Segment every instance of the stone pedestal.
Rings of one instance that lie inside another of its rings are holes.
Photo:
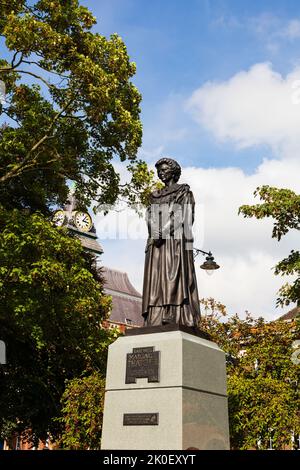
[[[118,340],[109,347],[102,442],[102,449],[144,449],[148,450],[219,449],[229,449],[229,436],[226,385],[225,355],[215,343],[181,330],[187,330],[178,326],[175,331],[148,332],[144,334],[131,335],[118,338]]]

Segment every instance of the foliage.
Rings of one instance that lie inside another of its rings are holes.
[[[265,322],[262,318],[255,319],[248,313],[243,321],[236,315],[221,321],[215,311],[210,313],[202,319],[201,328],[211,334],[213,340],[226,352],[227,362],[230,428],[231,446],[236,449],[252,449],[257,448],[268,449],[272,437],[272,447],[280,449],[291,445],[291,433],[300,434],[300,398],[299,394],[300,380],[300,372],[299,365],[294,364],[291,359],[293,352],[292,344],[294,340],[300,338],[300,323],[291,323],[280,321]]]
[[[67,180],[76,181],[76,197],[84,205],[89,205],[92,200],[100,204],[113,204],[119,196],[131,194],[130,202],[139,202],[145,191],[145,177],[153,185],[152,174],[142,162],[136,160],[137,151],[141,143],[142,128],[139,117],[141,96],[131,81],[136,69],[135,64],[130,62],[125,45],[119,36],[115,34],[108,39],[90,30],[97,21],[88,9],[79,5],[78,0],[41,0],[34,2],[5,0],[0,3],[0,35],[4,37],[6,45],[11,54],[10,60],[0,59],[0,79],[6,84],[6,102],[0,108],[7,121],[0,129],[0,199],[6,207],[27,207],[44,212],[53,204],[63,204],[67,194]],[[128,168],[134,179],[127,184],[120,186],[120,177],[113,164],[117,159],[129,162]]]
[[[64,428],[61,440],[61,443],[64,448],[79,450],[80,449],[100,449],[104,401],[105,379],[97,372],[95,372],[86,377],[73,379],[68,384],[62,397],[63,409],[62,409]]]
[[[255,217],[259,219],[266,217],[271,217],[275,220],[272,233],[272,237],[280,241],[282,237],[291,229],[300,230],[300,196],[288,189],[280,189],[267,186],[262,186],[261,188],[257,188],[254,194],[259,196],[263,203],[251,206],[247,205],[240,206],[239,212],[246,217]],[[280,275],[295,275],[297,279],[291,284],[286,284],[279,290],[280,296],[277,301],[278,304],[287,305],[291,302],[295,302],[300,301],[300,252],[292,250],[289,256],[280,262],[275,267],[275,274]]]
[[[255,379],[233,374],[228,381],[229,406],[230,414],[230,428],[231,444],[234,448],[243,450],[248,449],[266,449],[270,448],[279,449],[283,449],[291,446],[292,431],[299,433],[300,428],[299,423],[299,400],[296,399],[295,392],[289,383],[275,379],[269,376],[265,377],[258,375]]]
[[[91,260],[88,254],[84,254],[80,242],[72,238],[62,229],[56,228],[37,213],[30,215],[18,210],[8,211],[0,206],[0,314],[1,336],[7,347],[7,365],[0,370],[1,376],[0,402],[2,423],[8,422],[17,424],[19,429],[30,429],[35,436],[44,437],[48,430],[54,435],[57,430],[51,419],[60,414],[60,399],[65,387],[65,380],[80,376],[85,371],[97,369],[105,371],[107,346],[114,339],[107,330],[102,329],[100,323],[107,315],[110,308],[110,298],[103,294],[100,277],[91,266]]]
[[[140,160],[132,164],[131,163],[128,167],[132,174],[132,179],[130,185],[125,185],[122,193],[126,200],[133,206],[138,210],[136,206],[138,201],[142,207],[147,207],[150,202],[150,195],[154,190],[161,189],[164,185],[159,181],[154,181],[154,174],[153,170],[149,170],[146,163]]]
[[[51,225],[47,219],[55,205],[62,205],[67,198],[69,180],[76,182],[76,197],[79,202],[78,208],[88,206],[91,201],[101,204],[111,204],[121,197],[125,197],[130,204],[145,202],[153,184],[153,172],[149,171],[145,163],[137,159],[137,151],[141,143],[140,94],[131,81],[135,73],[135,64],[130,62],[125,45],[119,36],[113,35],[108,39],[91,31],[96,20],[88,9],[79,5],[78,0],[1,0],[0,5],[0,36],[6,40],[5,58],[0,56],[0,80],[6,84],[6,100],[0,103],[1,122],[0,135],[0,338],[6,342],[8,363],[0,372],[0,432],[7,437],[12,430],[22,432],[26,430],[36,438],[45,438],[48,431],[55,438],[59,433],[63,422],[58,420],[62,407],[61,400],[67,381],[93,376],[93,372],[105,373],[107,347],[116,334],[103,330],[100,325],[110,309],[110,299],[103,294],[101,277],[94,265],[93,257],[82,251],[80,243],[64,230]],[[116,168],[118,160],[127,164],[131,180],[123,186]]]
[[[287,233],[291,229],[300,229],[300,195],[297,195],[292,191],[288,189],[280,189],[267,186],[262,186],[261,188],[257,188],[253,195],[257,196],[258,195],[263,202],[262,204],[247,206],[248,205],[241,206],[240,211],[245,217],[255,217],[259,219],[266,217],[271,217],[275,219],[272,236],[280,241],[281,237]]]

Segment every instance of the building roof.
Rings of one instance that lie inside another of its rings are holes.
[[[299,314],[300,316],[300,306],[296,306],[285,314],[278,318],[280,319],[277,320],[282,320],[286,321],[295,319]]]
[[[112,311],[109,318],[110,321],[125,324],[129,326],[143,326],[144,321],[142,315],[142,295],[134,288],[129,279],[127,273],[105,267],[103,267],[102,272],[104,280],[104,289],[105,293],[112,296]]]

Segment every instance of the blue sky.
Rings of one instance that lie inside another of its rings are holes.
[[[300,5],[299,1],[194,0],[184,1],[108,0],[96,1],[86,0],[82,3],[92,10],[99,21],[94,30],[108,36],[116,31],[126,43],[130,57],[137,64],[137,73],[133,80],[142,94],[143,145],[140,154],[150,165],[163,155],[175,158],[183,167],[183,181],[190,183],[195,195],[199,213],[194,226],[196,247],[213,250],[221,268],[211,279],[197,269],[200,297],[213,297],[223,302],[230,313],[247,311],[269,318],[277,317],[284,312],[275,308],[277,291],[284,280],[274,277],[272,267],[298,244],[297,233],[291,233],[279,244],[271,238],[271,221],[244,220],[237,215],[239,204],[251,202],[254,189],[262,184],[291,188],[300,192],[298,177],[300,146],[299,134],[300,122],[300,108],[291,105],[294,84],[300,79]],[[97,218],[96,226],[105,251],[102,260],[104,264],[126,271],[137,288],[142,289],[144,240],[129,240],[123,235],[116,240],[103,238],[103,219]]]
[[[137,72],[133,80],[142,94],[141,115],[144,132],[140,155],[151,166],[162,156],[174,157],[183,168],[181,182],[189,183],[196,199],[195,246],[206,251],[211,250],[221,268],[210,278],[197,267],[198,284],[200,297],[213,297],[226,305],[229,312],[243,314],[246,310],[269,319],[277,317],[286,311],[275,309],[277,292],[284,280],[273,275],[273,266],[299,245],[299,233],[292,231],[279,243],[271,238],[272,220],[246,220],[237,214],[240,205],[252,202],[255,188],[264,184],[280,187],[288,187],[300,194],[300,2],[295,0],[250,1],[244,0],[80,0],[98,18],[94,30],[106,36],[116,32],[123,38],[131,59],[137,66]],[[138,225],[145,223],[128,210],[120,214],[112,213],[104,219],[100,213],[94,220],[104,251],[101,262],[105,265],[127,272],[137,289],[142,290],[145,236],[145,225],[138,237]],[[121,236],[111,233],[118,217]]]
[[[208,81],[221,81],[227,79],[239,70],[246,70],[255,63],[270,61],[278,72],[285,74],[294,62],[300,60],[300,37],[277,37],[278,30],[283,30],[291,19],[300,16],[300,3],[296,1],[276,1],[172,0],[156,0],[149,2],[145,0],[84,0],[83,4],[89,7],[99,20],[95,30],[107,36],[116,31],[125,40],[131,59],[137,63],[137,72],[134,81],[143,95],[142,110],[142,119],[144,127],[144,147],[147,152],[152,148],[163,146],[163,152],[174,157],[184,164],[220,167],[230,165],[242,167],[246,172],[252,172],[262,160],[264,148],[238,150],[228,143],[217,144],[211,136],[197,126],[189,114],[182,109],[182,102],[198,87]],[[161,133],[161,123],[165,131]]]

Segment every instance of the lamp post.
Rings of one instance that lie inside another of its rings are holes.
[[[274,450],[273,445],[273,433],[274,429],[272,428],[268,428],[269,436],[269,448],[266,450]]]
[[[4,341],[0,340],[0,364],[6,364],[6,345]]]
[[[220,266],[214,261],[214,257],[212,255],[211,251],[207,252],[203,250],[196,248],[193,249],[194,253],[194,260],[200,253],[206,256],[207,254],[206,259],[200,267],[202,269],[206,270],[207,275],[208,274],[212,274],[214,270],[216,270],[220,268]]]

